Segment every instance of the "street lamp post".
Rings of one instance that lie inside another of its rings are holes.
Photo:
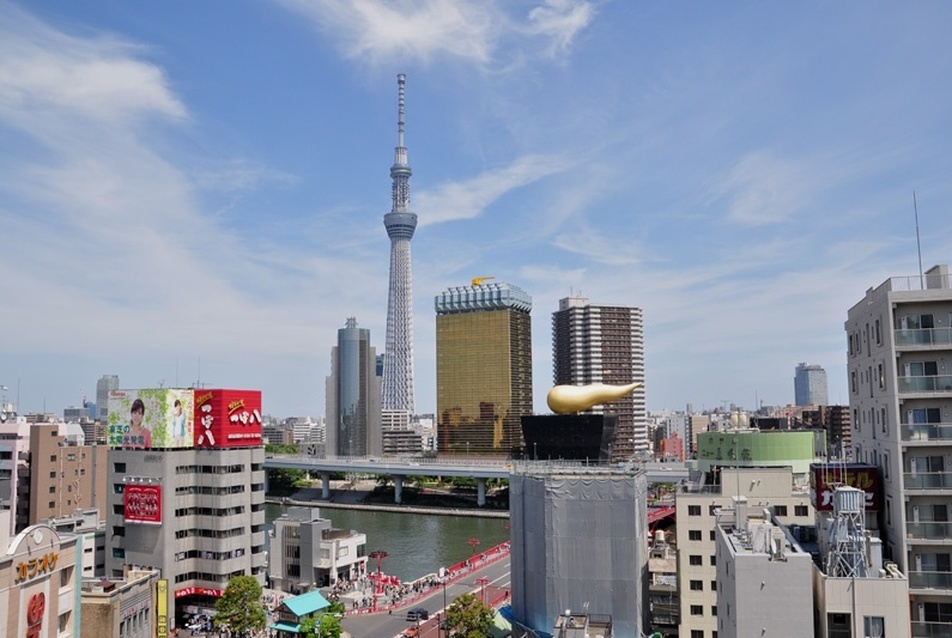
[[[472,554],[475,558],[476,549],[480,544],[480,540],[477,538],[471,538],[466,542],[472,547]]]
[[[489,583],[489,579],[485,577],[480,577],[476,581],[480,586],[480,597],[481,601],[484,605],[486,604],[485,599],[485,586]]]
[[[443,624],[444,624],[447,612],[446,591],[446,583],[448,578],[445,574],[441,580],[443,593],[443,602],[442,619],[438,615],[438,636],[443,636]]]

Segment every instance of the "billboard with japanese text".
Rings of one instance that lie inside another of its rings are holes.
[[[194,391],[190,389],[160,388],[159,389],[117,390],[110,392],[108,408],[107,441],[110,446],[139,449],[192,447],[194,440]]]
[[[262,444],[261,424],[261,391],[250,390],[213,389],[195,390],[195,447],[233,447],[256,446]]]
[[[865,511],[878,511],[881,507],[881,497],[882,489],[879,477],[878,467],[872,465],[855,463],[846,464],[840,463],[816,463],[811,465],[811,500],[815,509],[819,511],[833,511],[833,493],[836,487],[845,486],[861,489],[865,492]]]
[[[162,520],[162,485],[144,484],[125,484],[123,493],[124,513],[124,519],[126,523],[161,524]]]

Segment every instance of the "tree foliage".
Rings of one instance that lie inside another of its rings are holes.
[[[446,613],[446,620],[449,630],[449,635],[453,638],[484,638],[488,635],[493,621],[494,613],[492,609],[483,603],[479,597],[471,593],[467,593],[456,598],[448,607]]]
[[[268,470],[269,494],[281,496],[291,494],[296,491],[299,483],[305,479],[306,475],[305,471],[298,469],[276,468]]]
[[[215,604],[216,614],[213,620],[216,629],[227,629],[237,636],[248,636],[254,631],[265,629],[267,618],[262,601],[262,588],[255,577],[247,575],[234,577],[230,580],[224,593]]]
[[[306,618],[301,621],[299,628],[299,634],[305,638],[340,638],[342,631],[340,623],[340,619],[330,612],[319,614],[319,615]]]
[[[266,454],[300,454],[300,448],[298,444],[273,444],[269,443],[265,445],[265,450]]]

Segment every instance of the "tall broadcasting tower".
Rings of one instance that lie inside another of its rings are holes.
[[[411,414],[415,412],[414,401],[413,345],[412,297],[412,278],[410,244],[417,224],[417,215],[409,210],[409,181],[411,170],[407,160],[407,149],[404,145],[405,74],[398,74],[398,144],[395,150],[395,159],[390,171],[392,182],[392,210],[384,216],[384,224],[391,241],[391,254],[387,321],[383,376],[382,405],[383,410],[405,410]]]

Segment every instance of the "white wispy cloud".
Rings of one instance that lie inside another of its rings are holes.
[[[549,42],[549,54],[554,55],[567,50],[578,33],[588,26],[594,17],[595,11],[592,3],[584,0],[545,0],[542,5],[532,8],[528,14],[528,32],[545,36]]]
[[[461,181],[442,184],[434,189],[422,192],[414,198],[414,207],[428,212],[420,221],[421,226],[478,217],[490,205],[508,193],[548,177],[558,174],[570,168],[570,162],[560,156],[544,155],[530,155],[521,157],[504,167],[487,171],[475,177]]]
[[[275,0],[280,4],[311,19],[323,32],[335,38],[347,56],[375,63],[401,58],[406,58],[429,62],[438,57],[447,55],[482,66],[493,62],[497,55],[500,42],[524,39],[530,44],[541,43],[543,52],[551,56],[566,51],[576,35],[590,23],[594,14],[592,4],[585,0],[543,0],[523,15],[512,15],[510,5],[493,0],[393,0],[386,2],[375,0]]]
[[[763,225],[787,221],[802,207],[806,204],[807,184],[805,171],[795,162],[780,158],[766,152],[751,152],[741,159],[732,167],[718,194],[730,198],[728,219],[733,222],[746,225]]]

